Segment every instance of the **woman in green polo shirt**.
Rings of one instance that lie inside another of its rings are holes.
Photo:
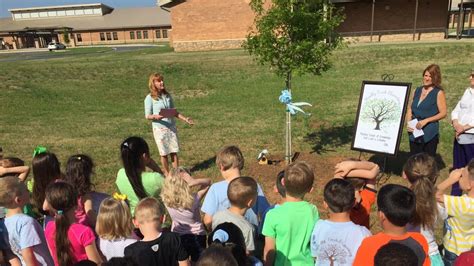
[[[164,178],[161,170],[154,160],[150,156],[148,145],[145,140],[140,137],[128,137],[120,146],[123,168],[120,169],[117,174],[116,184],[121,194],[127,195],[132,215],[134,214],[135,207],[142,198],[149,197],[159,198]],[[146,172],[146,167],[150,168],[154,172]]]

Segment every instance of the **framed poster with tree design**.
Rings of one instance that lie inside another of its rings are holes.
[[[370,81],[363,81],[362,84],[355,124],[354,132],[352,142],[351,149],[359,151],[387,155],[392,156],[396,156],[399,149],[401,135],[404,128],[404,120],[409,97],[410,95],[411,83],[407,83]]]

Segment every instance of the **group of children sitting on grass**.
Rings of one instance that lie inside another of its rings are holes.
[[[61,174],[59,161],[54,154],[41,147],[36,149],[32,164],[33,178],[27,182],[29,168],[18,158],[2,158],[0,169],[0,204],[3,208],[0,225],[1,265],[200,265],[204,266],[237,265],[404,265],[472,265],[474,240],[474,160],[464,168],[455,170],[442,183],[435,185],[439,173],[434,159],[426,154],[418,154],[410,157],[404,166],[402,177],[407,180],[407,186],[388,184],[376,191],[375,180],[380,170],[376,164],[367,161],[347,160],[336,165],[334,177],[324,187],[324,201],[316,204],[329,214],[326,220],[321,219],[316,206],[304,200],[306,194],[312,193],[315,178],[312,167],[303,161],[297,161],[287,166],[276,178],[275,189],[281,196],[278,204],[270,206],[260,186],[254,178],[240,175],[245,161],[238,146],[226,146],[217,153],[216,164],[224,180],[211,185],[211,180],[206,178],[194,178],[185,169],[173,169],[166,178],[150,156],[147,143],[141,137],[129,137],[120,146],[123,167],[117,174],[116,184],[120,193],[109,196],[95,191],[91,181],[94,165],[90,156],[80,154],[71,156],[67,161],[65,174]],[[372,236],[370,230],[370,212],[376,202],[377,217],[383,231]],[[434,228],[444,220],[443,252],[439,251]],[[457,181],[466,194],[461,197],[444,194]],[[161,225],[171,220],[170,231]]]

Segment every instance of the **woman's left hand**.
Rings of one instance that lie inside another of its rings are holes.
[[[428,122],[426,120],[422,120],[420,121],[416,124],[416,128],[419,129],[423,129],[421,128],[425,127]]]

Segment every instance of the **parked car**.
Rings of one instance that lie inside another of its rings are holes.
[[[64,45],[65,44],[52,42],[48,44],[48,47],[49,51],[56,50],[66,49],[66,46]]]

